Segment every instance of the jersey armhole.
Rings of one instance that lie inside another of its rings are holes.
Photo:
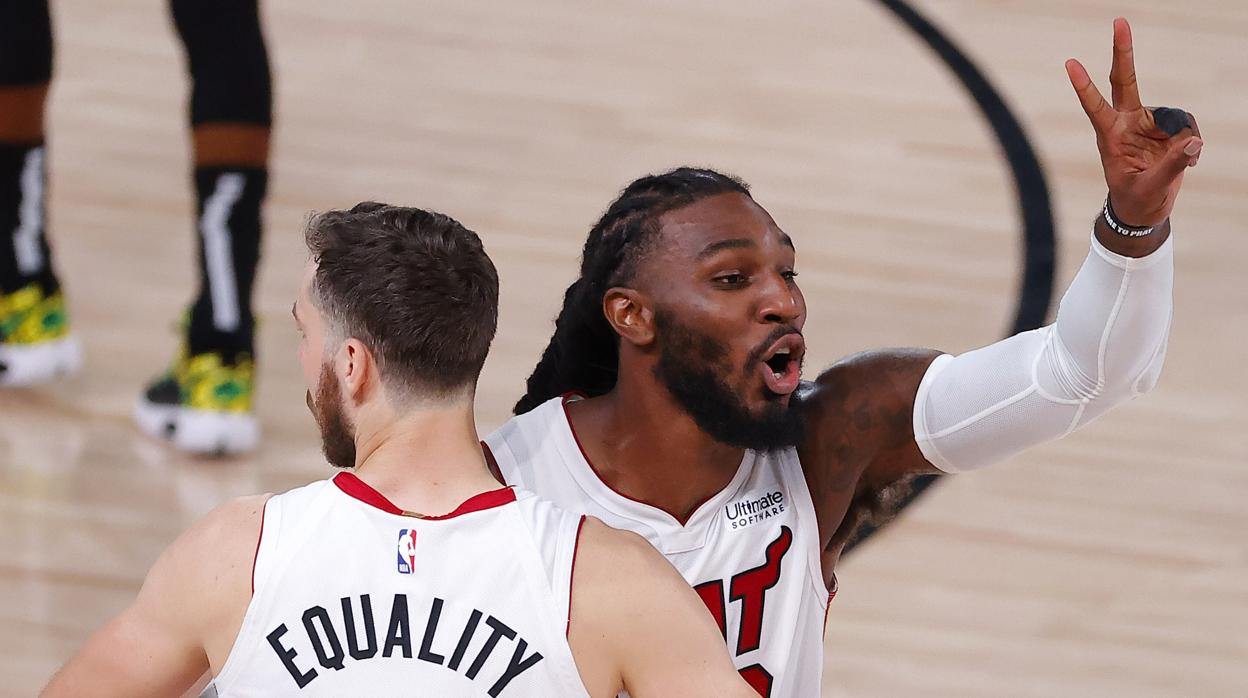
[[[825,612],[835,591],[835,578],[833,582],[834,588],[830,589],[824,580],[822,566],[822,551],[819,543],[818,520],[813,500],[799,456],[796,451],[792,451],[792,459],[783,459],[779,466],[782,476],[796,496],[799,523],[810,532],[809,539],[813,542],[808,546],[810,550],[808,554],[810,579],[813,586],[825,600]]]
[[[586,515],[581,515],[577,524],[572,547],[571,559],[569,567],[568,581],[567,610],[566,614],[567,618],[565,630],[565,637],[570,637],[570,626],[571,620],[572,598],[575,575],[575,567],[581,534],[586,519]]]
[[[251,573],[251,595],[254,599],[256,583],[256,567],[260,552],[261,545],[263,541],[265,525],[264,519],[268,506],[267,498],[262,506],[262,512],[261,523],[257,539],[255,552],[253,556],[253,561]]]
[[[264,586],[271,573],[274,563],[274,556],[280,529],[281,510],[280,503],[276,501],[276,497],[270,497],[263,505],[261,524],[256,546],[251,575],[252,600],[256,598],[258,590],[263,591]]]
[[[238,673],[244,670],[252,655],[248,651],[255,639],[255,629],[259,616],[258,606],[260,597],[266,593],[266,584],[276,565],[277,544],[281,526],[281,504],[277,494],[268,498],[263,505],[261,521],[251,573],[251,595],[240,626],[220,671],[212,679],[201,696],[228,695]]]

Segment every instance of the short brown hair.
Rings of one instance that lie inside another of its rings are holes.
[[[312,297],[335,333],[360,340],[373,352],[386,385],[403,396],[425,395],[444,396],[476,384],[496,330],[498,310],[498,275],[478,236],[445,214],[366,201],[348,210],[330,210],[311,218],[305,233],[306,245],[318,265],[312,284]]]

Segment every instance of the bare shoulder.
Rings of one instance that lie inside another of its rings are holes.
[[[623,690],[625,674],[631,661],[627,648],[635,621],[628,617],[629,609],[638,606],[639,595],[654,584],[654,577],[669,579],[662,565],[671,566],[639,535],[610,528],[594,517],[586,516],[580,529],[573,570],[568,637],[582,681],[592,696],[613,696]]]
[[[895,446],[913,435],[909,424],[917,390],[928,367],[941,353],[930,349],[882,349],[858,353],[841,359],[822,372],[814,382],[807,385],[801,395],[801,405],[809,426],[806,449],[818,460],[827,456],[838,456],[861,462],[866,450]]]
[[[591,516],[586,516],[581,530],[575,569],[577,587],[591,595],[602,594],[617,597],[622,593],[642,593],[638,586],[650,589],[668,584],[684,584],[683,579],[663,556],[649,542],[635,533],[613,528]],[[636,582],[630,581],[626,584],[621,583],[623,574],[638,576]]]
[[[815,503],[822,539],[826,544],[840,527],[850,501],[867,489],[877,489],[910,474],[931,470],[914,440],[912,418],[916,393],[928,367],[942,353],[931,349],[894,348],[868,351],[848,356],[834,363],[803,389],[800,398],[807,432],[799,449],[803,469]]]
[[[874,397],[887,400],[907,399],[911,402],[926,369],[942,353],[936,350],[919,348],[889,348],[865,351],[843,357],[821,372],[803,396],[803,404],[815,410],[848,402],[863,403]]]
[[[582,678],[591,695],[613,696],[623,689],[636,698],[677,695],[695,697],[756,696],[736,671],[725,648],[719,628],[696,593],[665,558],[640,535],[611,528],[588,516],[582,528],[575,569],[569,638]]]
[[[649,630],[661,629],[680,620],[702,624],[709,629],[716,627],[705,605],[673,565],[644,538],[635,533],[612,528],[592,517],[586,517],[576,561],[574,585],[573,614],[577,607],[596,609],[588,624],[605,632],[624,630],[638,631],[643,635]]]
[[[167,549],[166,554],[189,566],[210,565],[215,569],[220,569],[223,562],[228,564],[245,555],[249,569],[262,523],[264,507],[271,494],[245,496],[230,500],[220,505],[190,527]],[[206,556],[205,551],[212,551]]]
[[[250,598],[250,571],[267,495],[228,501],[193,525],[167,547],[148,572],[136,600],[90,637],[82,649],[57,673],[43,693],[47,696],[114,695],[182,695],[206,670],[220,668],[220,660],[228,650]]]
[[[225,539],[231,539],[239,535],[249,536],[256,533],[262,519],[265,505],[273,495],[268,493],[239,497],[226,501],[208,514],[201,522],[207,530],[206,534]]]
[[[212,629],[225,613],[233,615],[236,606],[244,608],[250,599],[252,567],[262,524],[264,506],[271,494],[240,497],[223,503],[185,531],[165,550],[149,572],[140,594],[140,601],[167,608],[195,598],[195,603],[183,610],[188,622],[210,634]]]

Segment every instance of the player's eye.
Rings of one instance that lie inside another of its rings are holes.
[[[786,270],[780,275],[787,280],[791,281],[795,280],[799,273],[794,270]]]
[[[743,285],[748,281],[748,277],[741,273],[733,272],[718,275],[714,277],[714,281],[721,286],[734,287]]]

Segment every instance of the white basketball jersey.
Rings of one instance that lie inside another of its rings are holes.
[[[279,695],[322,696],[516,697],[587,696],[567,642],[571,575],[577,537],[583,516],[566,513],[528,493],[506,488],[476,495],[446,517],[420,518],[404,513],[350,472],[272,497],[266,504],[254,570],[254,593],[226,663],[205,694],[224,698]]]
[[[507,422],[485,440],[507,483],[530,490],[570,511],[596,516],[610,526],[639,533],[664,554],[697,591],[717,621],[740,672],[763,697],[814,697],[820,695],[824,626],[830,594],[822,578],[817,524],[811,498],[795,449],[774,453],[747,451],[737,473],[727,487],[700,506],[684,523],[664,511],[611,490],[598,476],[580,446],[567,417],[563,399],[557,398]]]

